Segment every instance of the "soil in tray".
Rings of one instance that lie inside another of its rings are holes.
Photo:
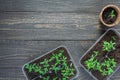
[[[87,68],[84,62],[90,58],[90,57],[93,53],[93,51],[98,51],[99,53],[96,57],[96,58],[100,63],[105,57],[107,52],[103,51],[102,50],[103,45],[103,41],[110,41],[114,35],[115,40],[114,41],[116,44],[117,42],[116,48],[113,52],[112,50],[108,56],[109,57],[110,55],[110,58],[115,58],[116,62],[119,62],[120,64],[120,45],[118,46],[119,41],[120,39],[119,35],[114,32],[114,31],[111,30],[107,32],[108,33],[104,35],[98,42],[99,43],[96,43],[94,47],[90,50],[89,50],[85,56],[81,59],[81,63],[87,70]],[[103,77],[99,71],[93,71],[91,72],[93,76],[94,75],[98,80],[106,80],[106,77]],[[118,56],[119,54],[119,58]],[[115,54],[117,55],[114,55]]]
[[[120,38],[114,31],[110,30],[109,32],[108,30],[108,33],[104,35],[101,39],[101,41],[100,39],[96,45],[95,43],[95,46],[82,58],[81,63],[84,64],[83,62],[89,59],[93,52],[94,51],[98,51],[100,53],[96,58],[99,60],[103,59],[101,58],[105,56],[107,52],[103,52],[102,49],[103,45],[103,41],[110,41],[112,39],[113,35],[116,40],[113,42],[118,43]]]
[[[119,13],[115,12],[117,11],[112,8],[110,7],[104,10],[102,15],[103,21],[107,24],[111,24],[115,22],[117,18],[118,14]],[[110,15],[112,11],[114,11],[114,15],[116,16],[112,17]]]
[[[51,56],[52,56],[53,52],[55,54],[59,53],[60,50],[64,50],[64,52],[62,53],[63,56],[67,57],[67,61],[66,62],[69,66],[71,62],[73,65],[72,67],[73,67],[73,69],[75,69],[75,71],[74,71],[74,75],[69,76],[69,79],[68,80],[69,80],[74,77],[77,73],[76,69],[72,61],[71,61],[71,59],[67,51],[64,47],[57,48],[57,49],[47,54],[45,56],[41,57],[31,62],[31,63],[28,64],[33,64],[35,63],[38,64],[43,61],[44,59],[50,59]],[[28,72],[28,70],[24,67],[24,70],[26,75],[26,74],[29,80],[44,80],[38,76],[40,76],[40,74],[35,72],[32,72],[30,73]],[[61,78],[64,77],[62,76],[60,71],[57,74],[55,74],[56,73],[51,71],[51,72],[49,72],[44,75],[44,77],[50,76],[50,80],[53,80],[53,78],[55,78],[57,76]],[[52,65],[55,64],[56,61],[55,60],[53,60],[51,62],[49,62],[49,65]],[[43,65],[39,65],[39,66],[43,66]],[[62,63],[61,63],[62,64]],[[52,73],[51,73],[52,72]]]
[[[108,57],[113,58],[115,58],[115,60],[119,66],[120,62],[120,42],[116,47],[116,49],[115,50],[110,52],[108,55]]]
[[[102,75],[99,71],[95,70],[94,72],[94,70],[90,72],[94,75],[92,76],[94,76],[99,80],[107,80],[108,76],[106,77],[107,76],[102,76]],[[116,70],[119,66],[119,64],[117,65],[116,66],[113,70]],[[107,58],[105,58],[101,60],[101,64],[104,60],[107,60]],[[113,58],[112,56],[111,60]]]

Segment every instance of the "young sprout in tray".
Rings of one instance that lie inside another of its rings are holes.
[[[103,41],[103,51],[105,51],[109,52],[115,49],[115,45],[116,43],[111,40],[112,41]]]
[[[68,80],[71,75],[72,77],[75,73],[75,68],[73,64],[70,60],[69,57],[68,57],[65,55],[63,55],[64,51],[64,49],[63,51],[62,49],[57,52],[59,53],[50,53],[53,54],[49,57],[44,59],[40,62],[34,63],[29,63],[25,65],[25,68],[29,73],[37,75],[36,77],[31,80],[34,80],[40,78],[40,79],[45,80]],[[39,77],[40,76],[42,77]]]
[[[107,58],[101,62],[100,62],[96,59],[94,58],[98,55],[98,51],[94,51],[93,54],[94,55],[91,55],[89,59],[85,61],[85,64],[87,68],[89,71],[96,70],[100,72],[102,74],[100,75],[106,76],[112,74],[114,70],[112,70],[116,67],[116,63],[114,59]]]

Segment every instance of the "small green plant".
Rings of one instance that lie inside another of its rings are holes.
[[[97,60],[94,58],[100,53],[98,51],[94,51],[92,55],[91,55],[89,59],[84,62],[86,66],[89,71],[94,70],[98,70],[96,71],[102,72],[100,73],[104,76],[111,75],[109,74],[113,73],[113,69],[116,67],[116,63],[114,59],[106,58],[108,59],[106,59],[102,62],[101,63]]]
[[[73,65],[71,62],[70,66],[70,70],[69,68],[70,72],[70,75],[74,75],[75,68],[74,70]]]
[[[31,64],[29,64],[25,65],[25,68],[28,69],[29,72],[32,72],[33,69]]]
[[[115,41],[117,39],[113,36],[112,35],[112,40]]]
[[[56,78],[53,78],[53,80],[58,80],[58,77],[54,77]]]
[[[92,70],[95,69],[96,63],[99,61],[95,60],[95,57],[100,53],[98,51],[94,51],[93,54],[94,55],[91,55],[90,59],[86,60],[85,63],[86,66],[88,70]]]
[[[114,18],[115,16],[115,12],[116,11],[112,10],[109,15],[110,18]]]
[[[102,67],[100,62],[96,62],[95,70],[97,70],[101,72],[102,72]]]
[[[114,72],[114,68],[115,69],[117,65],[115,64],[117,64],[114,58],[109,58],[109,54],[108,56],[109,52],[110,52],[115,49],[116,42],[115,44],[115,42],[116,38],[113,36],[112,35],[111,40],[107,41],[103,41],[103,43],[102,50],[100,51],[105,51],[104,54],[98,55],[101,54],[97,51],[93,51],[92,55],[90,55],[90,57],[86,60],[84,62],[84,66],[85,66],[87,70],[92,71],[96,71],[100,72],[103,77],[105,77],[110,75]],[[101,58],[101,59],[97,60],[97,58]],[[100,57],[104,57],[102,58]]]
[[[64,76],[64,80],[66,80],[70,75],[74,75],[75,68],[74,70],[73,65],[74,64],[70,63],[70,68],[69,66],[65,66],[68,64],[64,65],[63,69],[64,68],[62,71],[62,75]]]
[[[103,41],[103,51],[105,51],[109,52],[115,49],[115,45],[116,43],[111,40],[112,41]]]
[[[47,73],[47,75],[50,74],[54,74],[53,78],[52,76],[53,80],[66,80],[70,77],[69,76],[76,74],[75,73],[74,74],[75,70],[72,62],[69,61],[66,56],[63,55],[64,50],[60,50],[57,54],[53,53],[52,54],[49,59],[43,59],[43,61],[42,61],[38,64],[34,63],[28,64],[25,65],[25,69],[27,69],[29,73],[30,73],[34,72],[40,74],[38,75],[42,76],[42,80],[48,80],[52,77],[49,76],[46,76]],[[60,75],[62,76],[58,76],[57,77],[58,73],[62,73]]]
[[[48,77],[43,77],[43,80],[50,80],[50,76],[46,76]]]
[[[116,63],[114,59],[107,58],[109,59],[105,60],[102,64],[101,62],[101,65],[104,69],[101,71],[99,72],[101,72],[103,76],[109,75],[114,72],[113,71],[113,70],[116,66]]]
[[[56,66],[58,65],[53,64],[55,65],[52,65],[52,67],[50,69],[56,72],[55,73],[56,75],[58,71],[62,69]]]
[[[40,63],[41,64],[45,67],[49,67],[50,65],[49,64],[49,60],[45,59],[43,59],[45,60]]]

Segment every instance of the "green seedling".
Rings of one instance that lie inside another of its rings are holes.
[[[92,70],[96,68],[95,67],[97,62],[97,60],[95,60],[91,58],[92,59],[87,59],[89,60],[85,61],[85,64],[88,70]]]
[[[68,80],[66,78],[62,78],[62,80]]]
[[[68,69],[68,65],[67,68],[66,66],[64,70],[62,70],[62,75],[65,76],[63,77],[67,79],[70,74],[69,75],[70,72],[69,67]]]
[[[58,54],[52,54],[55,59],[58,60],[59,58]]]
[[[43,80],[50,80],[50,76],[46,76],[48,77],[43,77]]]
[[[109,67],[113,68],[116,67],[116,63],[114,59],[111,59],[109,58],[103,62],[102,65],[103,66]]]
[[[34,72],[40,72],[41,70],[41,66],[35,66],[33,69]]]
[[[62,69],[56,66],[57,65],[52,65],[52,67],[50,69],[56,72],[55,73],[56,75],[58,71]]]
[[[58,77],[54,77],[56,78],[53,78],[53,80],[59,80]]]
[[[64,50],[60,50],[58,54],[56,54],[52,53],[52,55],[50,59],[48,60],[51,61],[55,59],[58,60],[60,56],[61,58],[63,55],[61,54],[65,51]]]
[[[107,75],[109,75],[114,72],[113,69],[114,68],[109,68],[111,67],[107,68]]]
[[[54,60],[55,58],[54,54],[55,55],[53,52],[52,55],[49,60],[50,61]]]
[[[65,77],[61,80],[66,80],[70,75],[74,75],[75,68],[74,70],[73,65],[71,62],[69,67],[67,64],[63,64],[64,68],[62,70],[62,75]]]
[[[42,71],[41,66],[37,66],[36,64],[28,64],[25,66],[26,70],[27,68],[30,73],[33,72],[34,72],[44,75],[45,73],[45,71]]]
[[[101,65],[102,67],[106,67],[107,68],[102,71],[101,72],[103,76],[109,75],[114,72],[113,71],[113,70],[116,66],[116,63],[114,59],[112,59],[108,58],[108,59],[104,61]]]
[[[109,52],[115,49],[115,45],[116,43],[111,40],[112,41],[104,41],[103,44],[103,51],[105,51]]]
[[[74,75],[75,68],[74,70],[73,65],[71,62],[70,66],[69,71],[70,69],[70,75]]]
[[[57,55],[60,57],[62,57],[62,52],[63,54],[64,50],[60,50],[59,54]]]
[[[49,80],[50,78],[50,76],[46,76],[47,73],[47,75],[52,73],[53,74],[57,75],[58,73],[62,73],[60,75],[64,76],[62,77],[56,77],[52,79],[55,80],[66,80],[70,77],[68,76],[74,75],[74,71],[75,71],[74,67],[72,63],[71,62],[69,66],[68,63],[70,61],[67,61],[67,57],[63,55],[64,50],[60,50],[59,52],[55,54],[56,53],[52,53],[52,57],[51,55],[49,59],[45,59],[38,64],[34,63],[35,64],[28,64],[24,67],[31,73],[32,72],[39,73],[39,74],[42,78],[42,80]]]
[[[45,67],[49,67],[50,65],[49,64],[49,60],[45,59],[41,62],[39,63],[41,64]]]
[[[109,17],[114,18],[115,16],[115,12],[116,11],[112,10],[109,15]]]
[[[89,71],[92,70],[96,70],[100,72],[103,76],[107,76],[113,73],[113,69],[116,67],[116,63],[114,59],[107,58],[107,59],[100,63],[101,62],[97,62],[99,61],[94,58],[100,53],[98,51],[94,51],[93,53],[88,60],[85,61],[85,64],[87,68]]]
[[[30,64],[25,65],[25,68],[28,69],[29,72],[32,72],[32,65]]]
[[[66,63],[67,59],[67,57],[63,56],[62,55],[62,60],[61,61]]]
[[[95,70],[97,70],[101,72],[102,71],[102,67],[100,63],[101,62],[97,62],[95,68]]]
[[[113,36],[112,35],[112,40],[115,41],[117,39]]]
[[[107,74],[107,72],[104,68],[101,72],[102,76],[106,76]]]
[[[96,58],[95,57],[98,55],[98,51],[94,51],[93,54],[92,56],[91,54],[90,60],[89,58],[86,62],[85,60],[85,64],[88,70],[92,70],[96,68],[95,67],[98,61],[94,59]]]

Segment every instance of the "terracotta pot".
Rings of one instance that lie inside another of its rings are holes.
[[[99,16],[100,22],[104,25],[108,27],[112,27],[118,24],[120,20],[120,8],[119,10],[118,6],[114,5],[108,5],[104,7],[103,8],[100,13]],[[117,14],[116,18],[113,23],[109,24],[104,21],[103,18],[103,13],[106,9],[110,9],[109,8],[113,9],[113,11],[114,9]]]

